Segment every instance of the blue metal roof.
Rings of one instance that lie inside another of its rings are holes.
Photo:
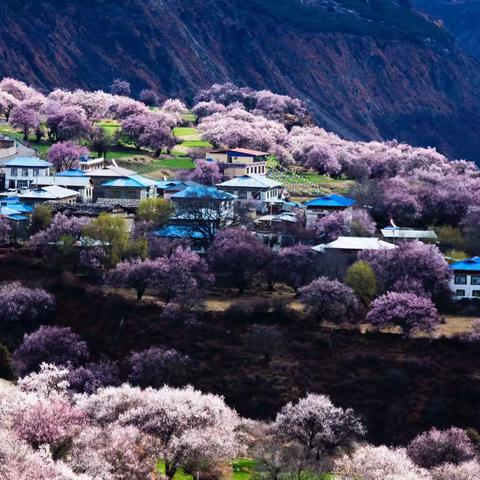
[[[18,221],[25,221],[29,219],[26,216],[18,214],[12,214],[7,217],[8,219]]]
[[[174,190],[179,188],[177,187],[181,187],[186,188],[190,186],[201,185],[195,182],[180,180],[167,180],[165,181],[157,181],[156,185],[158,186],[156,187],[165,190]]]
[[[39,158],[33,157],[16,157],[16,158],[6,163],[6,167],[20,167],[41,168],[52,167],[52,164]]]
[[[102,186],[109,187],[137,188],[145,188],[155,186],[156,182],[145,177],[138,175],[133,175],[128,177],[120,178],[112,180],[102,183]]]
[[[202,232],[196,231],[190,227],[179,225],[169,225],[154,232],[154,235],[158,237],[171,238],[182,238],[203,239],[204,235]]]
[[[475,271],[480,272],[480,257],[476,256],[478,257],[473,257],[469,259],[453,263],[450,267],[452,270],[457,271]]]
[[[317,198],[305,203],[306,207],[348,207],[357,204],[355,200],[350,198],[344,197],[340,195],[334,194],[326,196]]]
[[[194,185],[196,186],[191,186],[171,196],[172,199],[206,199],[226,201],[235,199],[238,196],[219,190],[215,187],[208,186],[202,185]]]
[[[86,176],[87,174],[83,171],[79,169],[70,169],[61,172],[56,175],[56,176],[67,177],[75,177]]]

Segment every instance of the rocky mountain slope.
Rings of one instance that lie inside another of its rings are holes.
[[[480,64],[461,51],[446,31],[412,10],[408,0],[79,0],[2,0],[0,11],[0,75],[11,75],[44,88],[65,87],[107,88],[114,77],[130,80],[136,92],[147,86],[155,88],[162,94],[190,99],[199,88],[227,80],[257,88],[265,88],[303,98],[308,102],[322,125],[344,136],[365,139],[395,138],[417,145],[434,145],[449,155],[480,160],[480,141],[476,126],[480,118]]]
[[[415,4],[420,10],[428,13],[433,20],[440,20],[451,34],[455,37],[457,43],[469,53],[475,57],[480,58],[480,2],[477,0],[414,0]]]

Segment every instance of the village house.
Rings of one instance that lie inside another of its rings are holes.
[[[65,188],[55,185],[51,185],[32,189],[25,190],[18,194],[18,197],[23,201],[29,205],[36,206],[48,201],[58,201],[70,203],[76,203],[79,199],[79,193],[74,190]]]
[[[116,199],[137,200],[139,201],[150,198],[155,198],[157,195],[157,187],[156,182],[140,175],[131,175],[127,177],[117,178],[102,183],[100,187],[103,193],[103,197],[109,199]]]
[[[240,204],[249,204],[255,207],[258,212],[265,213],[269,211],[269,208],[276,204],[280,205],[283,204],[283,184],[262,175],[252,174],[247,174],[216,185],[221,190],[236,196]]]
[[[411,241],[416,240],[431,243],[435,243],[438,239],[438,238],[435,232],[431,230],[419,229],[408,228],[404,227],[398,227],[388,226],[381,230],[382,235],[385,239],[390,241],[395,244],[397,240],[406,241]]]
[[[234,214],[234,207],[233,203],[237,197],[227,192],[222,191],[214,187],[201,185],[195,185],[187,188],[171,196],[171,200],[174,206],[177,218],[182,219],[187,219],[193,215],[195,217],[204,211],[207,216],[209,210],[213,210],[217,214],[227,217],[233,218]]]
[[[91,202],[93,199],[93,185],[90,177],[86,175],[75,175],[71,176],[58,174],[59,175],[47,176],[40,176],[36,178],[32,184],[33,187],[37,187],[54,186],[54,185],[68,189],[77,191],[82,202],[87,203]]]
[[[5,190],[20,190],[30,188],[35,179],[40,176],[45,176],[50,174],[50,170],[53,165],[50,163],[41,159],[33,157],[18,157],[5,163]]]
[[[397,246],[374,237],[356,237],[340,236],[334,241],[312,247],[313,250],[319,254],[317,257],[317,265],[321,274],[331,278],[343,280],[349,267],[356,261],[360,252],[371,250],[390,250],[398,248]]]
[[[331,213],[348,209],[353,207],[357,202],[353,199],[335,194],[325,196],[316,198],[304,204],[305,208],[305,211],[307,227],[315,223],[319,219]]]
[[[171,196],[186,189],[186,188],[194,186],[199,185],[198,183],[189,181],[181,180],[164,180],[160,181],[157,181],[157,195],[162,198],[169,199],[171,198]]]
[[[257,236],[264,244],[269,245],[272,249],[294,245],[295,241],[295,228],[300,224],[300,220],[296,214],[292,212],[281,212],[278,214],[271,214],[262,216],[255,220],[255,231]]]
[[[348,254],[352,254],[356,255],[360,252],[366,250],[389,250],[397,248],[396,246],[391,243],[381,240],[375,237],[364,237],[344,236],[340,236],[335,240],[329,243],[321,244],[311,248],[317,252],[324,253],[327,251],[334,250]]]
[[[241,148],[235,148],[233,149],[212,151],[206,154],[206,161],[214,161],[218,163],[225,176],[234,178],[249,174],[266,175],[267,171],[267,158],[269,154],[265,152]]]
[[[8,196],[6,197],[0,197],[0,217],[5,218],[9,220],[20,221],[24,221],[28,220],[29,216],[33,211],[33,209],[24,203],[20,201],[19,197],[15,196]]]
[[[114,165],[109,165],[102,168],[89,171],[88,174],[91,177],[94,190],[93,194],[94,198],[94,202],[98,198],[105,197],[105,192],[102,184],[112,180],[124,178],[137,174],[135,171]]]
[[[453,273],[452,277],[450,281],[450,285],[454,298],[458,300],[463,299],[480,299],[480,257],[477,256],[451,264],[450,267]]]
[[[198,253],[204,253],[208,244],[212,241],[218,230],[230,226],[234,219],[234,204],[235,196],[211,186],[199,185],[193,185],[171,196],[175,212],[170,219],[169,224],[155,232],[155,236],[184,244],[188,244],[190,248]]]

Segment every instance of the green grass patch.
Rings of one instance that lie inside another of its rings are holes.
[[[197,120],[197,116],[194,114],[190,112],[191,113],[182,114],[181,116],[183,121],[186,122],[196,122]]]
[[[183,470],[178,470],[180,471],[177,471],[174,477],[174,480],[193,480],[193,476],[184,472]],[[162,475],[165,475],[165,462],[163,461],[159,461],[156,468],[158,473]]]
[[[199,135],[199,133],[197,129],[192,127],[177,127],[173,129],[173,135],[179,138],[187,137],[190,136]]]
[[[148,174],[163,169],[194,169],[194,164],[192,159],[188,157],[173,157],[175,158],[153,160],[149,162],[140,162],[124,160],[119,161],[120,166],[134,170],[141,174]]]
[[[251,480],[255,476],[257,463],[255,460],[247,458],[239,458],[232,463],[232,468],[233,472],[232,476],[232,480]]]
[[[181,147],[192,148],[212,148],[212,144],[210,142],[202,140],[185,140],[187,141],[183,141],[180,145]]]

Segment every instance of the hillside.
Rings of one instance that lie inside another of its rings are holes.
[[[132,82],[135,93],[149,85],[165,95],[191,98],[199,88],[228,80],[258,88],[267,88],[307,100],[321,125],[346,137],[367,139],[394,138],[416,145],[433,145],[452,156],[480,160],[480,143],[475,126],[480,118],[480,101],[477,93],[480,80],[480,65],[457,48],[448,34],[411,9],[407,1],[379,0],[368,2],[357,0],[241,0],[176,0],[91,0],[79,2],[64,2],[60,0],[12,0],[4,4],[0,44],[0,76],[10,75],[44,88],[67,87],[107,88],[113,78],[120,77]]]
[[[450,33],[453,35],[460,46],[473,56],[480,58],[480,3],[475,0],[415,0],[415,5],[420,9],[426,12],[435,20],[441,20]]]

